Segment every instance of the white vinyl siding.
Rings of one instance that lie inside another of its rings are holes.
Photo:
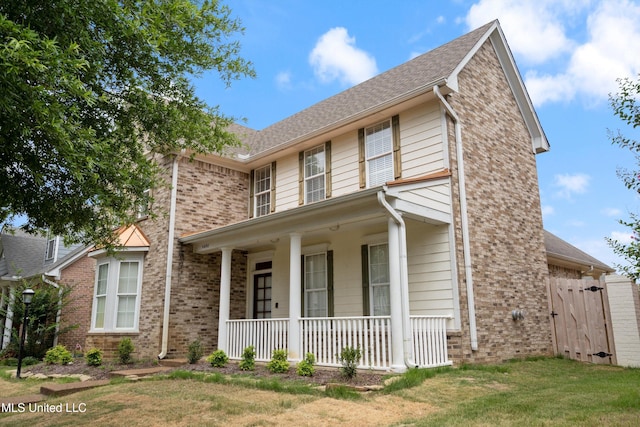
[[[436,225],[420,224],[407,220],[408,269],[410,288],[410,302],[411,314],[432,315],[454,315],[456,310],[453,289],[454,276],[450,248],[448,225]]]
[[[333,197],[351,193],[359,189],[358,164],[358,153],[357,132],[352,132],[337,138],[332,139],[332,191]]]
[[[293,208],[298,207],[298,155],[296,154],[278,159],[278,172],[276,178],[276,210],[279,211],[287,210]]]
[[[403,177],[408,178],[420,176],[440,171],[449,166],[445,164],[443,133],[440,110],[437,103],[413,107],[400,115],[400,125]]]

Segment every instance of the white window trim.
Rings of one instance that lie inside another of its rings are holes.
[[[119,254],[114,257],[107,257],[99,259],[96,265],[94,283],[91,318],[90,333],[101,332],[126,332],[139,333],[139,324],[141,301],[141,292],[144,263],[144,253],[126,253],[126,255]],[[118,294],[117,290],[120,266],[121,262],[138,262],[139,267],[138,271],[136,295],[136,301],[133,327],[129,328],[116,328],[117,316],[117,304]],[[107,282],[107,289],[105,307],[104,328],[95,328],[97,303],[97,284],[99,267],[105,264],[109,264]]]
[[[45,260],[47,261],[56,259],[57,245],[58,236],[55,236],[47,240],[47,244],[45,256]]]
[[[323,196],[317,201],[326,200],[326,164],[323,164],[322,165],[322,172],[311,176],[307,176],[306,161],[308,153],[310,153],[316,150],[320,150],[326,156],[326,149],[324,143],[323,145],[319,145],[304,151],[303,160],[304,182],[304,203],[306,204],[310,203],[308,197],[308,192],[307,183],[311,180],[318,177],[323,176]],[[325,158],[325,163],[326,163],[326,157]]]
[[[391,156],[391,179],[393,179],[395,172],[395,168],[393,156],[394,152],[393,141],[393,124],[391,119],[387,119],[370,126],[369,126],[364,129],[364,137],[365,165],[366,183],[367,189],[372,187],[370,176],[370,162],[377,159],[387,156]],[[385,123],[388,123],[391,134],[390,147],[389,151],[385,151],[374,156],[370,156],[367,141],[367,130]],[[379,184],[375,186],[383,185]]]
[[[253,190],[254,194],[254,204],[254,217],[264,216],[269,214],[271,210],[271,204],[272,202],[271,197],[271,193],[272,181],[271,183],[272,175],[272,170],[271,163],[262,167],[255,169],[254,174],[254,180],[253,184],[254,186]],[[257,173],[262,170],[268,170],[269,184],[266,190],[258,192],[257,188],[258,184]],[[258,197],[265,194],[268,196],[269,200],[268,208],[266,213],[259,215]]]
[[[146,199],[147,197],[146,203],[139,203],[137,208],[136,217],[138,219],[143,219],[148,217],[149,215],[149,207],[150,209],[148,197],[149,198],[151,194],[151,189],[147,189],[143,191],[143,194]]]

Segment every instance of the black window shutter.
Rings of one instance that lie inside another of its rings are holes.
[[[328,317],[334,317],[334,290],[333,281],[333,251],[329,250],[326,255],[327,259],[327,311]]]
[[[368,253],[368,245],[361,245],[361,251],[362,285],[362,296],[363,312],[363,316],[369,316],[370,314],[369,276]]]
[[[271,185],[270,196],[270,212],[275,212],[276,208],[276,161],[273,161],[271,165],[271,170],[270,181]]]
[[[394,179],[400,179],[402,175],[401,151],[400,136],[399,115],[392,116],[392,127],[393,149],[394,175]]]
[[[360,128],[358,131],[358,136],[359,158],[359,183],[361,189],[366,187],[366,176],[365,153],[365,137],[364,128]]]
[[[253,218],[254,216],[254,205],[255,201],[254,198],[255,176],[255,170],[251,170],[250,175],[249,196],[249,218]]]
[[[305,311],[305,259],[304,255],[301,255],[301,307],[301,311],[302,317],[307,317]]]
[[[299,205],[303,205],[305,200],[304,187],[304,152],[302,151],[300,152],[299,153]]]

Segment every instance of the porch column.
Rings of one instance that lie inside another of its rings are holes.
[[[300,319],[302,314],[301,310],[301,291],[302,285],[301,276],[302,272],[301,259],[301,235],[293,232],[290,236],[290,270],[289,283],[290,281],[289,315],[288,358],[293,361],[297,361],[301,360],[300,353]]]
[[[404,362],[403,335],[403,321],[401,289],[402,284],[401,279],[400,244],[400,230],[394,219],[390,217],[388,220],[388,237],[389,259],[390,287],[390,309],[391,325],[392,347],[392,353],[391,370],[398,372],[403,372],[407,369]]]
[[[230,298],[231,276],[231,270],[232,248],[222,248],[220,284],[219,313],[218,336],[218,349],[221,349],[228,353],[227,342],[227,322],[230,316]]]
[[[13,286],[9,285],[6,289],[8,293],[8,298],[6,298],[7,304],[6,310],[6,314],[3,331],[2,338],[2,349],[5,349],[9,345],[11,338],[13,315],[13,308],[15,300],[15,294]],[[3,296],[4,298],[5,293],[3,288]],[[3,298],[3,302],[5,299]]]

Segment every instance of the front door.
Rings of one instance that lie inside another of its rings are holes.
[[[272,276],[271,272],[254,275],[254,293],[253,316],[254,319],[266,319],[271,318],[271,306]]]

